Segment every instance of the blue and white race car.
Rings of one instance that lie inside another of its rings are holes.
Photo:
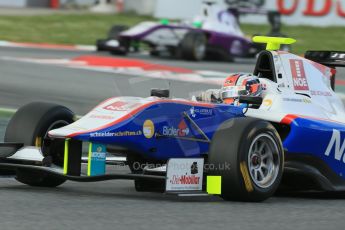
[[[335,73],[335,67],[345,66],[345,53],[339,52],[311,51],[306,53],[306,58],[278,50],[280,44],[291,44],[294,39],[280,38],[256,37],[255,41],[268,43],[268,50],[260,52],[253,75],[258,76],[262,90],[260,97],[240,95],[238,99],[239,105],[199,101],[194,97],[190,100],[168,98],[168,91],[154,90],[151,97],[146,98],[132,97],[121,97],[111,98],[101,103],[80,119],[75,120],[73,112],[63,106],[46,103],[32,103],[20,108],[12,118],[6,130],[5,143],[0,145],[0,169],[2,174],[13,174],[18,181],[28,185],[53,187],[61,184],[67,180],[85,182],[116,179],[130,179],[135,181],[135,186],[138,191],[156,191],[180,194],[212,194],[219,195],[226,200],[262,201],[272,196],[280,186],[304,190],[345,191],[345,157],[344,153],[345,123],[345,110],[342,102],[333,90]],[[110,173],[106,170],[114,163],[109,157],[115,154],[123,156],[132,172],[128,174],[118,173]],[[87,147],[88,157],[83,157],[83,146]]]

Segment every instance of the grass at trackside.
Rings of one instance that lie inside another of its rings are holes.
[[[8,118],[12,117],[12,116],[14,113],[14,111],[6,111],[8,110],[2,111],[0,108],[0,118]]]
[[[24,42],[42,42],[62,44],[94,44],[96,39],[104,37],[109,29],[114,24],[119,24],[134,25],[143,20],[154,20],[150,17],[146,16],[139,16],[131,14],[123,15],[103,15],[86,13],[88,14],[60,14],[36,16],[0,16],[0,40],[4,40]],[[345,50],[345,38],[344,27],[329,27],[323,28],[304,26],[284,26],[283,33],[298,40],[298,42],[293,46],[294,52],[301,54],[310,49]],[[264,34],[269,31],[269,27],[264,25],[246,25],[241,26],[247,35],[258,34]]]
[[[344,31],[345,27],[322,27],[300,26],[283,26],[282,32],[288,36],[296,39],[298,41],[293,46],[293,52],[298,54],[302,54],[308,50],[332,50],[345,51],[345,33]],[[269,32],[269,27],[264,25],[243,25],[242,28],[246,33],[250,34],[254,34],[260,32],[265,33]]]
[[[108,30],[114,24],[134,25],[144,20],[152,20],[152,17],[131,15],[113,15],[91,14],[55,14],[51,15],[29,16],[0,16],[0,40],[16,41],[23,42],[42,42],[64,44],[94,44],[96,39],[105,37]]]

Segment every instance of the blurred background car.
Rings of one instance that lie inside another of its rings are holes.
[[[268,21],[271,27],[270,31],[267,36],[285,37],[280,31],[281,27],[280,13],[277,11],[270,11],[256,7],[255,8],[248,6],[249,1],[244,4],[233,1],[227,2],[230,7],[222,7],[215,1],[204,1],[198,14],[191,20],[171,23],[166,18],[159,22],[149,21],[140,23],[130,28],[124,25],[113,25],[109,31],[107,39],[98,39],[96,45],[98,51],[109,51],[114,54],[126,54],[131,51],[139,51],[140,43],[143,43],[149,46],[150,54],[154,56],[160,56],[165,54],[182,59],[199,61],[205,58],[213,60],[233,60],[234,57],[254,57],[265,47],[251,42],[250,36],[245,36],[240,27],[240,16],[246,14],[252,14],[267,15]],[[290,51],[290,46],[284,45],[281,50]]]

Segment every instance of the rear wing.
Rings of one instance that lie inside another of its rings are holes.
[[[336,67],[345,67],[345,51],[307,51],[305,54],[305,58],[321,64],[327,66],[331,68],[336,69]],[[335,86],[335,82],[336,72],[335,70],[331,79],[331,86],[334,91]]]

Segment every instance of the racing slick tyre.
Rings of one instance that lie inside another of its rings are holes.
[[[210,166],[209,175],[219,175],[222,177],[221,192],[221,197],[226,200],[236,200],[252,202],[257,202],[265,200],[271,197],[277,189],[281,181],[283,171],[284,157],[282,144],[279,135],[273,125],[268,122],[262,120],[251,118],[234,118],[223,123],[215,133],[211,143],[210,149],[209,160]]]
[[[115,25],[109,30],[107,39],[98,39],[96,42],[97,51],[109,51],[109,47],[108,48],[107,43],[111,40],[119,40],[119,43],[120,43],[120,49],[118,49],[110,50],[111,52],[115,54],[119,54],[123,55],[127,53],[129,48],[126,46],[128,46],[128,42],[120,40],[119,39],[119,37],[120,33],[128,29],[128,26],[122,25]]]
[[[43,155],[47,156],[47,149],[45,144],[48,131],[68,125],[74,121],[74,113],[66,107],[54,104],[42,102],[34,102],[21,107],[14,115],[11,119],[6,129],[5,137],[4,138],[5,142],[13,142],[22,143],[26,146],[34,146],[41,147]],[[18,181],[31,186],[50,187],[55,187],[65,182],[66,180],[42,173],[33,172],[29,170],[18,169],[17,171],[16,178]],[[64,153],[64,140],[58,140],[51,143],[49,154],[54,164],[62,166]]]
[[[118,39],[120,33],[128,29],[128,26],[122,25],[115,25],[109,30],[108,34],[108,38],[113,39]]]
[[[106,44],[108,40],[109,39],[100,39],[96,40],[96,47],[97,51],[104,51],[108,50],[106,48]]]
[[[145,179],[138,179],[134,180],[134,186],[136,191],[139,192],[164,192],[165,190],[165,183],[161,183]],[[139,156],[134,154],[129,154],[127,157],[127,162],[132,174],[144,174],[144,167],[151,163]]]
[[[207,38],[205,34],[201,32],[195,31],[191,31],[187,33],[186,33],[179,46],[180,52],[182,54],[180,54],[183,59],[190,60],[199,61],[205,58],[206,54],[206,50]]]
[[[119,41],[120,45],[120,49],[116,49],[112,50],[111,51],[112,54],[125,55],[126,55],[129,50],[130,45],[130,41],[123,39],[119,39],[119,37],[120,33],[128,29],[128,26],[122,25],[114,25],[112,27],[108,33],[108,39],[115,39]]]

